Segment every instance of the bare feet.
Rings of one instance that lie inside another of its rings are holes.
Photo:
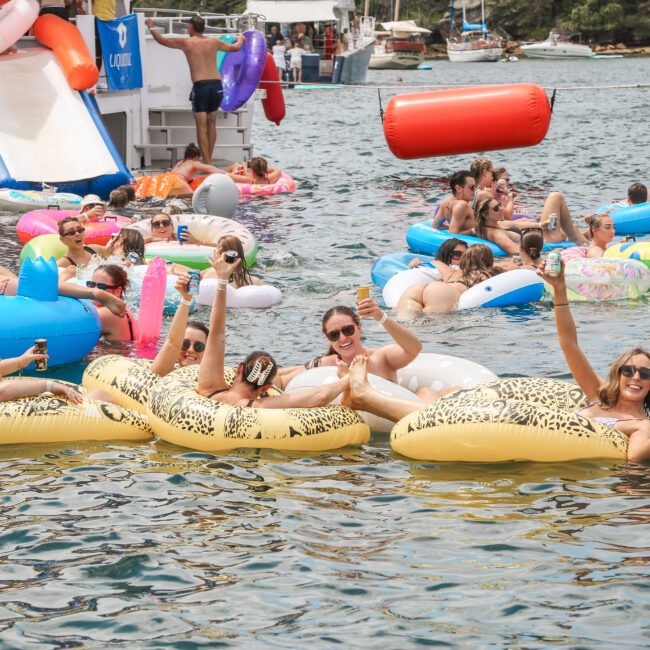
[[[98,290],[95,297],[97,301],[106,307],[114,314],[119,317],[123,317],[126,312],[126,305],[124,301],[116,296],[106,291]]]
[[[337,375],[339,379],[349,376],[349,368],[347,363],[342,360],[338,359],[336,360],[337,367]],[[350,396],[350,386],[349,379],[341,395],[341,404],[345,406],[350,406],[351,401]]]
[[[350,387],[349,391],[350,397],[350,401],[347,405],[356,410],[363,410],[364,402],[364,397],[371,388],[367,380],[367,369],[368,359],[367,355],[357,355],[353,360],[349,367]]]

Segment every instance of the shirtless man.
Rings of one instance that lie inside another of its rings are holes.
[[[223,97],[223,92],[220,75],[217,67],[216,56],[218,50],[232,52],[240,50],[246,39],[241,34],[235,43],[227,43],[216,37],[212,38],[204,36],[205,20],[197,14],[190,19],[188,27],[189,39],[167,38],[158,33],[151,18],[146,21],[152,35],[157,42],[166,47],[180,49],[186,56],[190,70],[193,87],[190,97],[197,130],[197,137],[204,163],[210,164],[216,140],[216,116]]]
[[[451,175],[449,183],[452,191],[452,196],[448,196],[439,204],[437,213],[434,218],[432,224],[432,228],[443,228],[445,220],[448,224],[449,233],[455,234],[472,235],[474,224],[474,212],[471,206],[476,185],[472,174],[467,170],[460,170]]]

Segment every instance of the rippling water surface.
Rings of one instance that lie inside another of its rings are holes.
[[[648,584],[650,493],[647,467],[606,462],[480,465],[416,463],[395,456],[384,436],[362,448],[320,454],[243,451],[221,456],[192,452],[162,443],[146,445],[76,444],[0,447],[0,646],[68,648],[328,647],[400,648],[422,646],[501,648],[642,648],[650,643]],[[270,349],[283,363],[302,361],[326,350],[319,321],[328,305],[352,302],[356,286],[369,283],[369,266],[379,255],[403,249],[406,226],[430,215],[450,172],[468,166],[471,156],[400,162],[389,153],[382,136],[377,91],[348,89],[287,93],[287,119],[279,129],[256,115],[255,150],[291,172],[299,182],[299,192],[242,205],[237,217],[252,229],[260,242],[259,273],[284,290],[284,304],[268,312],[229,312],[230,362],[256,346]],[[505,164],[533,210],[550,189],[562,189],[575,213],[624,195],[629,181],[647,181],[648,90],[559,91],[549,135],[539,147],[490,154],[497,164]],[[428,348],[474,359],[499,373],[567,377],[548,307],[537,305],[519,309],[485,310],[418,320],[414,325]],[[647,59],[469,65],[435,62],[431,72],[371,72],[369,82],[414,84],[534,81],[546,86],[647,83]],[[619,349],[648,341],[648,304],[580,304],[574,309],[583,347],[601,372]],[[0,216],[0,263],[16,270],[19,249],[13,227],[19,215]],[[387,342],[380,327],[370,322],[363,327],[370,345]],[[131,353],[127,346],[103,346],[102,351]],[[78,379],[81,365],[60,372]]]

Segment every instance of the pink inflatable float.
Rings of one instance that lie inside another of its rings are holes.
[[[283,193],[294,192],[296,188],[296,182],[289,174],[282,172],[280,177],[276,183],[268,184],[258,184],[236,183],[239,194],[243,197],[250,196],[270,195]]]
[[[16,226],[17,235],[21,243],[25,244],[35,237],[44,234],[58,234],[58,223],[65,218],[80,214],[75,210],[33,210],[23,215],[19,220]],[[85,243],[103,245],[107,243],[112,235],[131,223],[131,219],[116,215],[106,214],[101,221],[94,222],[90,221],[85,223]]]

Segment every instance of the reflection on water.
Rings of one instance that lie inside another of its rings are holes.
[[[3,647],[284,647],[411,647],[422,645],[465,648],[646,647],[650,495],[647,468],[602,461],[564,464],[443,464],[411,462],[392,453],[385,435],[362,448],[307,454],[249,450],[219,456],[189,451],[165,444],[72,444],[0,447],[0,631]],[[284,364],[305,360],[326,349],[319,327],[323,310],[335,302],[351,303],[358,285],[368,284],[370,267],[376,256],[403,249],[406,225],[430,215],[434,204],[446,191],[445,178],[471,157],[399,162],[388,151],[382,138],[375,92],[336,90],[287,94],[288,118],[279,130],[256,115],[256,150],[292,173],[299,180],[299,193],[243,203],[237,216],[254,231],[260,243],[259,272],[284,290],[284,304],[267,312],[230,312],[229,361],[234,363],[252,348],[269,348]],[[563,189],[573,210],[584,210],[622,195],[631,180],[647,181],[645,142],[646,90],[611,92],[559,93],[548,139],[536,148],[495,153],[492,158],[507,166],[533,213],[549,189]],[[414,325],[428,349],[473,358],[501,374],[568,377],[556,342],[551,309],[542,305],[415,318]],[[646,81],[645,60],[620,60],[483,66],[435,64],[433,71],[412,73],[413,82],[535,80],[544,86]],[[575,310],[583,346],[601,371],[619,348],[647,341],[647,303],[613,305],[580,304]],[[0,216],[0,264],[16,269],[19,250],[13,228],[19,215]],[[386,341],[382,328],[368,322],[363,331],[370,345]],[[128,345],[105,344],[96,353],[134,353]],[[372,72],[372,80],[395,81],[391,72]],[[80,365],[61,372],[78,380]]]

